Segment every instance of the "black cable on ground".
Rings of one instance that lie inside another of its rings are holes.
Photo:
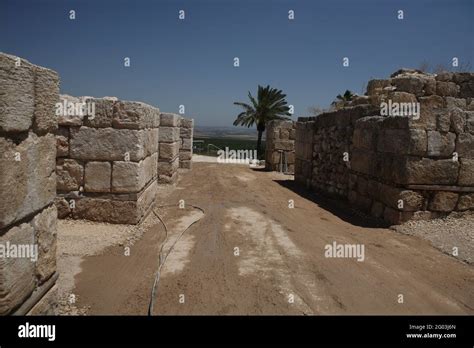
[[[168,229],[165,223],[161,217],[156,213],[155,208],[161,208],[176,207],[176,204],[169,205],[163,205],[155,207],[152,211],[154,215],[158,218],[163,225],[165,230],[165,239],[162,244],[160,248],[159,257],[159,263],[157,271],[155,277],[153,286],[151,292],[149,305],[148,310],[148,315],[151,316],[153,312],[158,285],[160,280],[161,270],[166,261],[167,257],[172,251],[177,243],[188,229],[193,225],[202,219],[202,217],[197,220],[192,222],[186,229],[182,231],[169,250],[163,258],[163,250],[165,245],[168,240]],[[189,204],[186,205],[199,210],[205,215],[205,213],[203,209],[197,206]]]

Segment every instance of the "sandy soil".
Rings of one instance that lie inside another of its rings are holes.
[[[157,205],[177,204],[183,198],[186,208],[155,208],[170,230],[167,245],[185,228],[198,219],[176,244],[162,272],[157,294],[154,314],[456,314],[474,314],[474,294],[471,290],[474,279],[474,269],[469,265],[443,253],[421,238],[374,226],[365,219],[338,208],[332,202],[309,195],[295,186],[292,177],[237,165],[210,163],[194,163],[193,171],[183,172],[176,188],[161,188]],[[65,289],[63,293],[73,292],[77,297],[77,308],[87,308],[87,314],[146,314],[160,247],[165,238],[163,226],[154,216],[142,229],[142,234],[131,247],[129,256],[125,256],[123,242],[108,239],[115,231],[119,236],[122,228],[128,229],[124,236],[134,235],[130,227],[108,225],[113,230],[101,231],[94,226],[81,227],[97,241],[107,235],[107,245],[91,255],[82,257],[82,264],[69,268],[70,276],[75,275],[75,289]],[[362,261],[352,258],[329,258],[325,256],[325,246],[334,243],[364,245],[366,258]],[[69,225],[61,223],[58,235],[73,235]],[[200,206],[205,212],[203,217],[192,205]],[[63,256],[66,243],[60,243],[60,251]],[[290,208],[289,200],[294,200],[294,208]],[[74,226],[79,222],[66,222]]]

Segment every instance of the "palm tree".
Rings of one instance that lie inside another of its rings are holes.
[[[340,94],[336,96],[336,100],[331,103],[332,107],[333,106],[337,109],[345,105],[352,100],[355,95],[350,91],[348,90],[347,89],[343,95]]]
[[[257,148],[257,153],[260,153],[262,135],[265,130],[265,126],[266,122],[276,119],[287,119],[291,115],[285,99],[286,95],[282,93],[282,90],[271,88],[268,84],[265,88],[259,85],[258,88],[257,101],[248,91],[248,96],[252,104],[250,104],[239,102],[234,102],[234,104],[242,107],[245,110],[239,114],[233,124],[235,126],[244,126],[251,127],[256,124],[258,133]]]

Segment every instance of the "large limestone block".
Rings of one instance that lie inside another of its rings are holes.
[[[27,131],[33,122],[35,100],[34,75],[34,67],[28,61],[21,59],[20,66],[16,66],[18,57],[0,53],[0,86],[1,90],[0,95],[0,131],[13,132]]]
[[[428,209],[432,211],[443,212],[450,212],[454,210],[456,206],[458,199],[459,194],[453,192],[438,191],[440,192],[435,192],[429,204]]]
[[[32,213],[41,209],[53,201],[56,195],[56,176],[55,172],[56,162],[56,142],[54,134],[49,134],[39,137],[35,134],[30,132],[27,138],[18,145],[14,144],[10,139],[0,138],[0,190],[0,229]]]
[[[180,140],[180,128],[174,127],[160,126],[159,131],[159,142],[161,143],[165,142],[172,143],[176,142]]]
[[[148,129],[141,131],[142,133],[143,140],[144,144],[145,156],[149,156],[153,154],[158,152],[159,146],[159,131],[158,127],[153,129]]]
[[[2,253],[0,260],[0,315],[5,315],[23,302],[31,293],[35,285],[35,264],[34,255],[21,255],[24,256],[33,256],[33,258],[19,257],[8,257]],[[17,249],[21,246],[22,249],[27,248],[31,251],[30,246],[34,246],[34,232],[33,228],[30,224],[24,223],[23,224],[13,227],[0,237],[0,248],[6,253],[7,250],[13,251],[13,248]]]
[[[423,79],[415,76],[410,76],[402,75],[391,79],[391,85],[395,86],[397,91],[410,93],[421,97],[424,93],[424,88],[423,90],[425,84]]]
[[[459,167],[458,161],[454,161],[451,159],[443,159],[437,160],[425,158],[420,159],[414,158],[407,158],[405,163],[404,174],[400,183],[401,184],[419,184],[442,185],[452,185],[456,184],[458,175]]]
[[[177,158],[170,162],[168,161],[161,161],[161,159],[158,163],[158,175],[171,176],[176,172],[179,166],[179,157],[175,157]]]
[[[382,93],[383,89],[390,86],[390,80],[373,79],[368,82],[367,87],[367,95],[372,96],[370,95],[378,94]]]
[[[61,105],[61,109],[54,110],[57,116],[58,124],[60,126],[80,126],[83,124],[84,116],[77,113],[76,107],[83,104],[84,100],[83,99],[72,96],[61,94],[59,97]]]
[[[40,284],[42,283],[50,277],[56,270],[57,231],[57,210],[54,204],[35,216],[32,222],[32,225],[34,229],[35,236],[35,240],[38,246],[39,257],[36,263],[36,274]]]
[[[193,129],[191,128],[185,128],[181,127],[180,130],[180,137],[183,138],[192,138],[193,136]]]
[[[462,186],[469,186],[474,187],[474,159],[469,159],[463,158],[459,160],[461,162],[459,175],[458,184]]]
[[[187,150],[192,151],[192,146],[193,142],[192,139],[188,139],[184,138],[182,140],[181,147],[183,150]],[[294,145],[294,142],[293,143]]]
[[[141,102],[125,101],[118,101],[114,107],[113,126],[116,128],[141,129],[148,128],[157,128],[160,124],[160,113],[159,109]]]
[[[377,150],[381,152],[385,152],[397,154],[405,154],[422,156],[426,154],[427,148],[427,136],[424,129],[384,129],[378,139],[377,146]]]
[[[391,207],[403,211],[417,211],[423,209],[425,200],[423,196],[419,193],[411,190],[407,190],[383,184],[382,184],[380,188],[379,196],[378,197],[382,202]]]
[[[110,192],[111,184],[110,186],[112,173],[111,168],[111,164],[108,162],[95,162],[91,161],[93,162],[88,162],[85,166],[85,176],[84,180],[85,184],[85,192]]]
[[[472,210],[474,210],[474,193],[469,193],[471,194],[464,194],[460,195],[456,209],[459,211]]]
[[[179,168],[186,169],[192,169],[192,161],[190,160],[180,160],[179,167]]]
[[[161,113],[160,118],[160,126],[171,127],[178,127],[180,122],[181,116],[171,113]]]
[[[460,89],[460,87],[454,83],[452,82],[437,81],[436,84],[436,94],[442,96],[446,96],[457,97],[459,93]]]
[[[126,160],[128,154],[130,161],[138,161],[144,158],[146,153],[145,146],[146,140],[144,134],[144,130],[137,130],[121,129],[103,128],[97,129],[86,127],[81,127],[78,129],[71,128],[70,151],[70,157],[76,159],[88,160],[119,161]]]
[[[142,161],[139,163],[133,162],[129,162],[119,161],[113,163],[112,182],[112,192],[138,192],[142,189],[144,185],[142,171]]]
[[[452,156],[455,149],[455,143],[456,135],[453,133],[448,133],[442,134],[437,131],[427,131],[428,139],[428,156],[433,157],[440,157],[438,156],[447,157]]]
[[[456,147],[455,147],[457,154],[458,152],[459,157],[464,158],[474,159],[474,134],[466,133],[461,133],[463,134],[459,134],[456,140]]]
[[[94,113],[93,117],[90,116],[84,117],[83,121],[84,125],[88,127],[99,128],[112,127],[112,122],[114,115],[114,106],[116,102],[114,99],[85,98],[81,98],[83,102],[88,103],[92,103],[94,107]]]
[[[193,119],[181,118],[180,123],[180,127],[183,128],[193,129],[194,125],[194,121]]]
[[[176,158],[179,154],[179,149],[180,147],[178,142],[174,142],[176,143],[160,143],[159,148],[159,158],[165,160],[172,160]]]
[[[72,213],[75,219],[84,219],[94,221],[122,224],[135,224],[139,222],[140,218],[137,207],[136,201],[124,201],[94,198],[85,197],[80,199],[76,200],[76,206]]]
[[[189,160],[191,160],[192,156],[192,152],[190,151],[185,150],[181,150],[179,153],[179,157],[180,161]]]
[[[74,191],[78,191],[81,185],[83,185],[84,171],[83,165],[74,160],[70,159],[58,159],[56,168],[57,178],[57,191],[65,192]]]
[[[58,126],[58,122],[56,114],[56,105],[59,101],[59,78],[57,73],[49,69],[39,67],[35,67],[35,100],[34,121],[33,125],[36,132],[40,134],[54,131]]]
[[[435,130],[437,125],[437,114],[436,112],[445,107],[445,101],[442,97],[435,95],[431,95],[433,96],[421,97],[418,99],[420,104],[420,115],[419,119],[410,118],[410,126],[418,128],[423,128],[427,130]]]
[[[147,215],[155,200],[158,188],[158,185],[156,181],[153,181],[145,190],[140,196],[138,199],[137,204],[138,213],[137,213],[140,219]]]

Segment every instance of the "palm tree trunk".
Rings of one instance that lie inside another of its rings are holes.
[[[258,131],[257,149],[257,155],[258,159],[260,157],[261,149],[261,143],[263,131]]]

